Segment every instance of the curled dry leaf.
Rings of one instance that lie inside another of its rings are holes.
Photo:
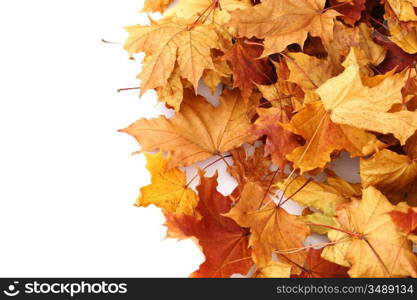
[[[417,162],[405,155],[401,155],[386,149],[384,149],[368,159],[362,157],[360,164],[360,170],[362,185],[365,187],[373,186],[378,188],[379,190],[387,192],[404,190],[413,182],[417,179]]]

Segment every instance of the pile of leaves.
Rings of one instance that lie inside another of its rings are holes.
[[[417,82],[415,65],[417,58],[417,0],[181,0],[171,8],[172,0],[146,0],[144,12],[165,12],[159,20],[150,19],[150,25],[127,26],[129,37],[124,45],[131,57],[144,51],[143,69],[139,75],[141,95],[151,89],[156,91],[159,101],[176,111],[174,116],[139,120],[122,131],[136,138],[147,160],[147,167],[152,176],[151,184],[142,188],[136,205],[145,207],[152,204],[161,208],[167,219],[168,236],[176,239],[193,238],[203,250],[205,261],[191,277],[229,277],[236,273],[254,277],[417,277],[417,257],[412,247],[417,240]],[[229,196],[218,192],[218,174],[207,178],[204,167],[198,170],[198,175],[188,181],[184,168],[214,157],[218,159],[208,165],[227,163],[229,174],[236,179],[237,187]],[[348,154],[353,164],[360,162],[360,183],[347,182],[330,168],[335,159]],[[213,92],[221,90],[220,103],[217,107],[198,94],[198,86],[203,83]],[[295,201],[304,208],[302,215],[291,214],[282,207],[288,201]],[[327,242],[308,245],[305,240],[312,234],[326,236]],[[200,181],[195,189],[189,185],[194,181]]]

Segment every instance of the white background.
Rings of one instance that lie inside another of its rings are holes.
[[[0,277],[44,276],[72,276],[115,277],[119,276],[148,277],[187,277],[205,258],[191,241],[165,240],[164,218],[157,207],[137,208],[133,206],[140,187],[150,183],[143,157],[129,155],[139,147],[132,137],[116,132],[139,118],[157,116],[155,94],[149,93],[139,100],[137,91],[117,93],[118,88],[138,86],[136,75],[139,71],[139,62],[129,60],[121,45],[103,44],[101,38],[115,42],[123,42],[126,36],[123,26],[144,22],[144,15],[138,15],[143,1],[139,0],[15,0],[0,2],[0,201]],[[356,171],[348,172],[357,178],[357,162],[352,164],[346,159],[332,164],[336,171],[352,165]]]

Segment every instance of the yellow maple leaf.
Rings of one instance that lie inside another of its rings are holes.
[[[147,161],[147,168],[152,175],[151,184],[141,188],[141,192],[137,200],[136,205],[145,207],[151,204],[153,204],[171,213],[182,214],[197,216],[195,209],[198,203],[198,196],[193,190],[186,185],[186,175],[180,170],[176,168],[167,169],[169,159],[164,158],[161,152],[154,154],[145,154]]]
[[[142,12],[159,12],[163,13],[169,6],[170,4],[174,2],[174,0],[145,0],[144,6],[143,7]]]
[[[373,186],[385,192],[400,191],[405,190],[413,181],[417,179],[417,162],[405,155],[401,155],[389,150],[385,149],[377,153],[372,158],[361,158],[360,167],[360,173],[363,187]]]
[[[404,51],[409,54],[413,54],[417,53],[417,28],[414,26],[410,27],[404,26],[400,23],[394,18],[388,18],[387,23],[390,33],[389,39],[397,45]]]
[[[292,118],[290,123],[281,125],[285,128],[296,134],[303,136],[306,140],[305,145],[296,148],[289,154],[285,157],[294,163],[294,168],[299,168],[302,173],[319,168],[324,168],[326,164],[331,160],[331,154],[337,150],[346,150],[353,156],[358,156],[370,154],[378,148],[382,147],[382,143],[378,142],[375,136],[364,131],[351,126],[335,124],[331,119],[331,114],[325,110],[321,101],[310,102]]]
[[[231,13],[232,17],[230,23],[232,27],[236,28],[238,36],[265,38],[265,49],[262,56],[266,56],[275,53],[281,52],[290,44],[296,43],[302,46],[308,35],[319,37],[326,43],[332,41],[333,34],[334,18],[340,14],[334,10],[330,9],[324,9],[326,0],[284,0],[280,1],[270,0],[264,0],[259,5],[243,10],[236,10]]]
[[[334,76],[338,74],[337,70],[329,59],[319,59],[315,57],[307,55],[303,53],[289,53],[285,55],[287,62],[288,67],[290,71],[290,75],[288,81],[296,83],[305,91],[308,90],[315,89],[329,79]]]
[[[374,87],[368,87],[363,85],[360,75],[359,66],[354,51],[351,51],[344,63],[345,71],[341,74],[328,80],[316,90],[320,97],[326,110],[330,115],[330,119],[335,123],[349,125],[358,128],[385,134],[391,133],[403,144],[417,130],[417,112],[404,110],[397,112],[388,112],[394,104],[402,103],[402,96],[401,91],[404,86],[406,79],[406,72],[400,73],[390,76]]]
[[[302,205],[314,208],[329,216],[334,216],[337,208],[340,204],[349,201],[349,198],[353,196],[360,196],[361,192],[358,186],[350,184],[339,178],[329,178],[327,183],[324,183],[312,181],[307,182],[306,178],[302,176],[300,176],[290,181],[282,181],[275,185],[281,190],[285,191],[285,195],[288,197],[292,196],[291,199]],[[339,185],[343,182],[343,186]]]
[[[415,11],[415,7],[417,7],[417,1],[415,0],[387,0],[387,2],[396,15],[400,21],[408,22],[409,21],[417,21],[417,16]]]
[[[199,80],[202,76],[204,69],[214,69],[210,49],[220,47],[217,34],[213,31],[209,25],[204,25],[196,24],[192,26],[178,22],[168,21],[169,22],[154,23],[148,26],[135,25],[126,28],[130,36],[125,43],[124,47],[132,56],[134,53],[145,52],[149,58],[145,60],[143,69],[139,76],[141,83],[141,95],[149,89],[166,86],[177,62],[179,71],[182,78],[186,79],[193,84],[195,90],[197,90]]]
[[[207,12],[209,21],[221,25],[225,24],[230,18],[229,11],[251,7],[252,5],[250,0],[184,0],[180,0],[178,4],[174,8],[168,12],[166,17],[170,18],[171,17],[187,18],[200,16],[202,13]]]
[[[183,99],[184,86],[183,85],[178,68],[176,68],[171,75],[168,80],[166,85],[156,88],[158,96],[158,101],[165,102],[169,106],[173,108],[178,112]]]
[[[412,245],[400,231],[393,222],[389,214],[393,209],[393,207],[383,194],[373,187],[369,187],[363,190],[363,195],[362,200],[353,199],[350,203],[342,204],[337,211],[337,221],[339,225],[338,229],[329,231],[329,239],[337,244],[328,246],[323,250],[322,257],[338,264],[350,267],[348,274],[352,277],[398,277],[417,276],[417,258],[412,251]]]
[[[264,266],[259,268],[252,276],[252,278],[289,278],[291,274],[291,266],[287,264],[275,261],[271,261],[266,265]]]
[[[239,201],[226,216],[235,220],[240,226],[250,228],[251,233],[250,240],[250,244],[253,248],[254,261],[260,266],[265,266],[271,261],[273,252],[283,250],[285,256],[294,262],[300,264],[304,263],[306,255],[305,251],[291,251],[295,249],[302,248],[304,239],[309,235],[310,231],[307,225],[297,219],[297,217],[286,212],[284,209],[273,204],[265,196],[265,192],[261,185],[252,182],[246,184],[243,190]]]
[[[220,99],[221,103],[219,107],[214,107],[201,96],[195,96],[192,92],[188,91],[184,96],[184,101],[178,114],[169,119],[163,116],[153,119],[142,119],[134,123],[127,128],[120,131],[127,133],[136,138],[143,150],[148,151],[152,151],[160,149],[171,154],[168,167],[188,166],[194,163],[236,148],[246,142],[251,142],[254,138],[248,134],[250,124],[247,114],[247,108],[238,90],[225,90]]]

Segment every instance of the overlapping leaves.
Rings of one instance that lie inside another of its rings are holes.
[[[228,277],[236,273],[256,277],[417,277],[417,258],[412,245],[417,242],[417,80],[415,68],[417,60],[417,2],[402,0],[262,0],[182,0],[168,9],[174,1],[145,1],[144,12],[165,12],[160,20],[150,19],[150,25],[127,26],[129,37],[124,45],[130,56],[144,51],[143,69],[139,75],[141,96],[149,89],[156,90],[159,100],[175,110],[175,116],[139,120],[122,130],[135,138],[146,158],[152,182],[142,189],[135,205],[144,207],[151,205],[159,206],[167,217],[168,237],[180,239],[193,238],[202,249],[206,260],[191,277]],[[196,169],[196,162],[204,169],[226,163],[230,175],[236,179],[237,186],[229,196],[218,192],[218,176],[206,177],[203,169],[195,177],[187,176],[187,172]],[[343,174],[335,174],[332,167],[344,151],[360,169],[359,182],[348,182]],[[198,94],[201,81],[212,90],[221,90],[219,105],[215,106]],[[312,245],[305,243],[311,233],[323,235],[328,241]],[[290,200],[297,203],[304,209],[300,216],[285,210]]]

